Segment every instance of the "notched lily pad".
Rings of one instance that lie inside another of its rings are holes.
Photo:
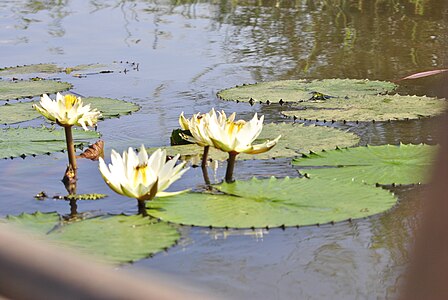
[[[236,157],[239,159],[265,159],[281,157],[292,157],[297,156],[301,153],[305,153],[311,151],[319,151],[323,149],[329,150],[337,147],[346,147],[354,145],[360,140],[357,135],[332,128],[320,126],[306,126],[302,124],[294,123],[280,123],[276,124],[272,123],[263,125],[262,132],[254,144],[261,143],[268,139],[271,140],[275,139],[278,135],[282,135],[277,145],[269,151],[264,153],[255,155],[240,154]],[[175,155],[179,152],[183,159],[187,160],[197,156],[202,156],[203,148],[194,144],[163,147],[162,148],[167,150],[167,155]],[[228,154],[210,146],[209,156],[211,159],[224,160],[228,158]],[[148,151],[153,152],[157,148],[152,148]]]
[[[227,194],[212,194],[186,193],[170,197],[157,198],[147,203],[147,210],[149,214],[163,220],[186,225],[238,228],[257,228],[312,225],[343,221],[348,219],[361,218],[383,212],[391,208],[396,202],[396,198],[389,192],[380,188],[354,182],[319,179],[295,178],[271,179],[254,179],[247,181],[239,181],[229,184],[225,183],[216,187]]]
[[[62,151],[66,149],[65,133],[64,129],[56,129],[43,127],[41,128],[34,128],[28,127],[26,128],[6,128],[0,129],[0,158],[8,158],[32,156],[43,154],[49,154],[53,152]],[[73,134],[75,146],[78,147],[87,144],[89,140],[99,138],[99,133],[92,131],[86,131],[73,129]]]
[[[409,184],[426,183],[428,180],[428,172],[431,166],[434,162],[434,158],[438,147],[421,144],[417,145],[409,144],[402,144],[398,146],[393,145],[373,146],[368,146],[344,149],[315,153],[293,160],[293,164],[302,167],[299,172],[308,174],[311,178],[322,178],[344,180],[353,180],[365,182],[371,184]]]
[[[316,100],[316,94],[323,95],[322,100],[334,98],[349,98],[362,95],[374,95],[389,92],[395,89],[396,85],[392,82],[352,79],[325,79],[323,80],[291,80],[267,82],[238,86],[234,88],[226,89],[218,92],[217,95],[220,99],[254,103],[259,102],[265,103],[269,101],[270,103],[300,102],[310,100]]]
[[[352,97],[349,99],[337,98],[333,98],[318,102],[316,101],[310,101],[301,103],[298,110],[288,111],[283,111],[282,114],[286,116],[304,120],[351,122],[364,121],[381,121],[400,120],[415,119],[432,116],[440,114],[448,108],[446,100],[442,99],[420,96],[384,95],[368,95]]]
[[[116,99],[96,97],[87,97],[82,99],[84,104],[90,103],[92,108],[96,108],[101,111],[103,116],[102,119],[114,118],[133,113],[141,108],[136,104]],[[36,110],[32,108],[32,104],[38,104],[38,102],[23,102],[19,103],[7,104],[0,107],[0,124],[13,124],[31,120],[41,116]]]
[[[96,63],[90,64],[82,64],[74,66],[62,67],[52,63],[34,64],[19,66],[0,68],[0,77],[5,78],[28,78],[37,76],[54,75],[61,73],[65,73],[77,77],[83,77],[89,75],[120,72],[125,72],[138,69],[138,64],[126,62],[113,62],[115,63],[105,64]]]
[[[92,108],[97,108],[103,115],[102,119],[114,118],[130,114],[139,110],[141,108],[136,104],[132,103],[121,100],[109,98],[95,97],[87,97],[82,99],[84,104],[90,103]]]
[[[62,68],[61,68],[54,64],[48,63],[41,64],[35,64],[19,66],[0,68],[0,77],[12,77],[21,75],[28,74],[35,76],[41,74],[52,74],[62,72]]]
[[[72,247],[86,253],[97,256],[99,259],[114,263],[121,263],[135,261],[149,256],[172,246],[176,243],[180,236],[177,230],[172,226],[166,223],[156,221],[139,215],[135,216],[116,215],[116,216],[109,215],[68,223],[63,222],[57,213],[42,213],[38,212],[33,214],[22,214],[18,216],[7,216],[7,222],[19,225],[24,229],[28,229],[38,237],[55,243],[59,245]]]
[[[96,200],[103,199],[108,196],[106,195],[108,194],[93,193],[89,193],[87,194],[71,194],[63,196],[57,196],[53,197],[54,199],[71,200]]]
[[[42,79],[40,80],[1,81],[0,82],[0,100],[8,100],[24,98],[29,97],[39,96],[45,93],[50,94],[67,90],[73,86],[69,83],[56,81],[54,80],[44,80]]]

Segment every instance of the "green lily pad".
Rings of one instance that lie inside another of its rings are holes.
[[[311,225],[342,221],[348,219],[361,218],[383,212],[391,208],[396,202],[396,198],[389,192],[383,189],[353,182],[320,179],[288,178],[253,179],[248,181],[237,181],[230,184],[224,183],[216,188],[228,194],[210,194],[186,193],[170,197],[157,198],[146,203],[148,214],[163,220],[186,225],[238,228],[254,228]]]
[[[95,193],[89,193],[87,194],[71,194],[64,196],[59,196],[58,198],[66,200],[97,200],[102,199],[108,196],[107,194]]]
[[[20,102],[15,104],[6,103],[0,106],[0,124],[8,125],[22,122],[32,120],[41,116],[32,106],[34,104],[38,102]]]
[[[109,98],[93,97],[82,98],[84,104],[90,103],[92,108],[97,108],[103,115],[102,119],[114,118],[130,114],[139,110],[141,108],[136,104],[132,103],[121,100]]]
[[[33,155],[45,154],[65,150],[66,146],[65,133],[64,129],[42,128],[6,128],[0,129],[0,158],[4,158],[23,157]],[[74,142],[77,147],[88,143],[89,140],[96,139],[101,135],[94,131],[86,131],[73,129],[73,134]]]
[[[325,79],[323,80],[291,80],[267,82],[238,86],[234,88],[226,89],[218,92],[217,95],[220,99],[227,100],[231,100],[241,102],[260,102],[264,103],[269,102],[273,103],[294,102],[299,102],[308,100],[315,97],[315,93],[323,94],[323,98],[329,98],[334,97],[341,98],[365,95],[373,95],[388,92],[393,90],[397,87],[394,83],[383,81],[378,81],[351,79]]]
[[[333,98],[323,101],[310,101],[301,103],[300,110],[288,111],[283,111],[282,114],[289,117],[294,117],[301,120],[336,121],[383,121],[413,119],[428,117],[440,114],[448,108],[446,100],[422,96],[380,95],[367,95],[365,96],[350,97],[350,99],[338,98]]]
[[[61,217],[56,213],[46,213],[36,212],[32,214],[23,213],[17,216],[8,215],[6,219],[0,219],[0,221],[14,224],[20,227],[25,229],[29,232],[35,234],[45,234],[49,232],[57,226],[61,221]]]
[[[84,104],[90,103],[92,108],[96,108],[101,111],[103,116],[102,119],[113,118],[118,117],[122,115],[126,115],[139,110],[141,108],[136,104],[116,99],[95,97],[82,98]],[[34,104],[38,104],[38,102],[19,102],[21,103],[6,104],[0,107],[0,124],[13,124],[31,120],[41,116],[32,106]]]
[[[138,216],[126,216],[122,215],[112,216],[108,215],[70,223],[63,222],[57,213],[42,213],[38,212],[33,214],[22,214],[19,216],[8,216],[7,221],[20,226],[45,239],[60,245],[72,247],[88,254],[94,255],[103,260],[108,262],[117,263],[132,262],[149,256],[157,252],[162,251],[172,246],[176,243],[180,236],[177,230],[172,226],[166,223],[154,221],[146,217]]]
[[[253,144],[262,143],[268,139],[271,140],[275,139],[278,135],[282,135],[277,145],[267,152],[255,155],[251,155],[242,153],[237,156],[238,159],[265,159],[281,157],[293,157],[305,152],[334,149],[336,147],[346,147],[354,145],[359,142],[359,137],[352,133],[345,132],[332,128],[320,126],[306,126],[302,124],[294,123],[279,123],[277,124],[272,123],[263,125],[263,130],[259,137]],[[167,150],[167,155],[175,155],[179,152],[183,159],[197,159],[202,156],[203,148],[193,144],[181,145],[162,148]],[[228,154],[210,146],[209,156],[211,159],[224,160],[228,158]],[[152,148],[148,150],[151,152],[158,148]]]
[[[131,70],[134,65],[130,64],[123,65],[123,63],[101,64],[97,63],[91,64],[82,64],[74,66],[65,67],[61,67],[55,64],[49,63],[45,63],[41,64],[34,64],[19,66],[0,68],[0,77],[8,78],[19,77],[26,77],[50,75],[54,75],[58,73],[63,73],[70,74],[77,77],[82,76],[94,74],[109,73],[118,72],[122,71],[126,68],[127,70]]]
[[[316,167],[318,168],[301,169],[301,173],[305,173],[314,178],[341,179],[362,181],[371,184],[409,184],[426,183],[428,180],[428,172],[434,161],[435,154],[438,147],[421,144],[417,145],[409,144],[405,145],[403,144],[399,146],[389,145],[360,147],[334,150],[326,152],[315,153],[293,160],[293,164],[302,167]]]
[[[73,86],[69,83],[56,81],[54,80],[42,80],[34,80],[12,81],[0,81],[0,100],[8,100],[24,98],[28,97],[32,97],[41,95],[45,93],[50,94],[67,90]]]
[[[58,73],[63,71],[63,69],[54,64],[48,63],[44,64],[37,64],[9,67],[1,68],[0,71],[0,77],[9,77],[21,75],[26,74],[30,74],[34,75],[41,74],[51,74]]]

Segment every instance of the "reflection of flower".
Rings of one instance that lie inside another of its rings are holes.
[[[182,170],[186,162],[184,162],[176,166],[175,165],[180,155],[178,155],[166,163],[166,150],[157,149],[149,158],[144,146],[142,145],[138,155],[130,148],[124,152],[122,158],[116,151],[112,150],[111,159],[111,163],[108,167],[102,158],[100,158],[99,169],[104,179],[111,189],[120,194],[137,199],[140,201],[153,199],[156,196],[162,197],[179,193],[179,192],[172,193],[162,192],[166,189],[184,173],[188,168]]]
[[[182,130],[189,130],[191,134],[191,139],[189,136],[183,135],[184,139],[190,141],[199,145],[203,147],[209,146],[213,146],[213,143],[208,136],[206,128],[210,120],[214,120],[218,122],[222,127],[228,122],[232,122],[236,116],[234,112],[228,119],[224,112],[218,112],[218,117],[215,111],[212,107],[212,110],[208,113],[201,114],[199,113],[193,115],[191,119],[185,118],[183,112],[181,114],[179,118],[179,123]]]
[[[269,150],[276,145],[281,135],[280,135],[275,139],[271,141],[268,140],[262,144],[252,145],[252,144],[262,131],[264,116],[262,116],[259,120],[256,112],[254,116],[248,123],[243,120],[233,121],[233,119],[223,123],[216,115],[210,115],[210,121],[208,122],[207,131],[208,136],[213,143],[214,147],[226,152],[238,154],[239,153],[257,154],[265,152]]]
[[[67,127],[75,125],[80,126],[87,130],[87,126],[94,126],[101,115],[101,113],[95,109],[91,109],[90,104],[84,105],[80,97],[69,94],[64,96],[57,92],[56,100],[50,99],[48,95],[44,94],[41,98],[39,105],[32,105],[36,110],[51,121],[53,121],[62,126]]]

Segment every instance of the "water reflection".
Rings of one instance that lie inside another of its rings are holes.
[[[221,33],[220,41],[227,63],[239,63],[250,71],[253,79],[257,81],[277,79],[346,77],[355,78],[396,79],[412,71],[420,70],[421,66],[437,68],[443,66],[443,46],[447,44],[447,31],[445,3],[441,0],[419,1],[404,0],[396,1],[303,1],[116,1],[101,1],[90,0],[87,12],[92,15],[113,9],[119,10],[121,14],[121,26],[126,32],[122,42],[129,47],[146,40],[155,51],[168,41],[176,38],[173,15],[183,18],[186,28],[194,31],[196,24],[186,20],[208,20],[207,31]],[[26,31],[30,26],[40,26],[44,18],[51,20],[47,25],[47,33],[54,37],[63,37],[66,31],[63,22],[67,16],[74,14],[75,5],[67,1],[23,1],[2,5],[14,12],[16,27]],[[141,32],[146,25],[148,32]]]

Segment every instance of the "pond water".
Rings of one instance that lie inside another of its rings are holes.
[[[244,119],[256,112],[264,114],[267,121],[292,121],[280,117],[280,106],[254,105],[220,101],[215,96],[218,90],[245,83],[283,79],[358,78],[393,80],[424,70],[446,67],[445,55],[448,44],[448,7],[445,0],[328,0],[324,1],[214,0],[205,1],[171,0],[98,1],[68,0],[3,0],[0,4],[0,67],[49,62],[65,66],[90,63],[117,63],[123,70],[133,63],[138,64],[138,70],[94,75],[83,78],[60,75],[74,84],[72,91],[80,95],[118,98],[139,104],[142,108],[132,115],[101,122],[98,127],[106,144],[106,155],[114,148],[121,151],[128,147],[168,145],[171,130],[178,127],[178,115],[182,110],[188,115],[214,107],[229,112],[236,111]],[[408,252],[418,220],[418,211],[424,186],[395,188],[400,203],[391,211],[371,218],[323,226],[281,230],[214,230],[182,227],[183,237],[179,244],[165,252],[121,268],[159,271],[227,298],[290,299],[380,299],[396,297],[408,259]],[[71,212],[67,202],[54,200],[37,201],[32,196],[43,190],[50,195],[67,193],[60,181],[67,162],[66,154],[57,153],[48,156],[0,161],[0,216],[38,211],[57,211],[63,214]],[[362,144],[434,143],[434,119],[381,123],[332,125],[360,135]],[[78,193],[102,192],[111,195],[105,200],[78,203],[78,212],[100,210],[115,213],[136,213],[135,202],[110,192],[97,170],[97,163],[80,160]],[[246,179],[252,176],[298,176],[287,159],[237,162],[235,179]],[[410,82],[400,87],[400,92],[438,96],[439,77]],[[201,188],[202,176],[199,169],[190,169],[184,177],[173,185],[173,190],[190,187]],[[223,179],[225,164],[221,164],[212,178],[217,182]],[[41,119],[19,124],[23,126],[41,124]]]

